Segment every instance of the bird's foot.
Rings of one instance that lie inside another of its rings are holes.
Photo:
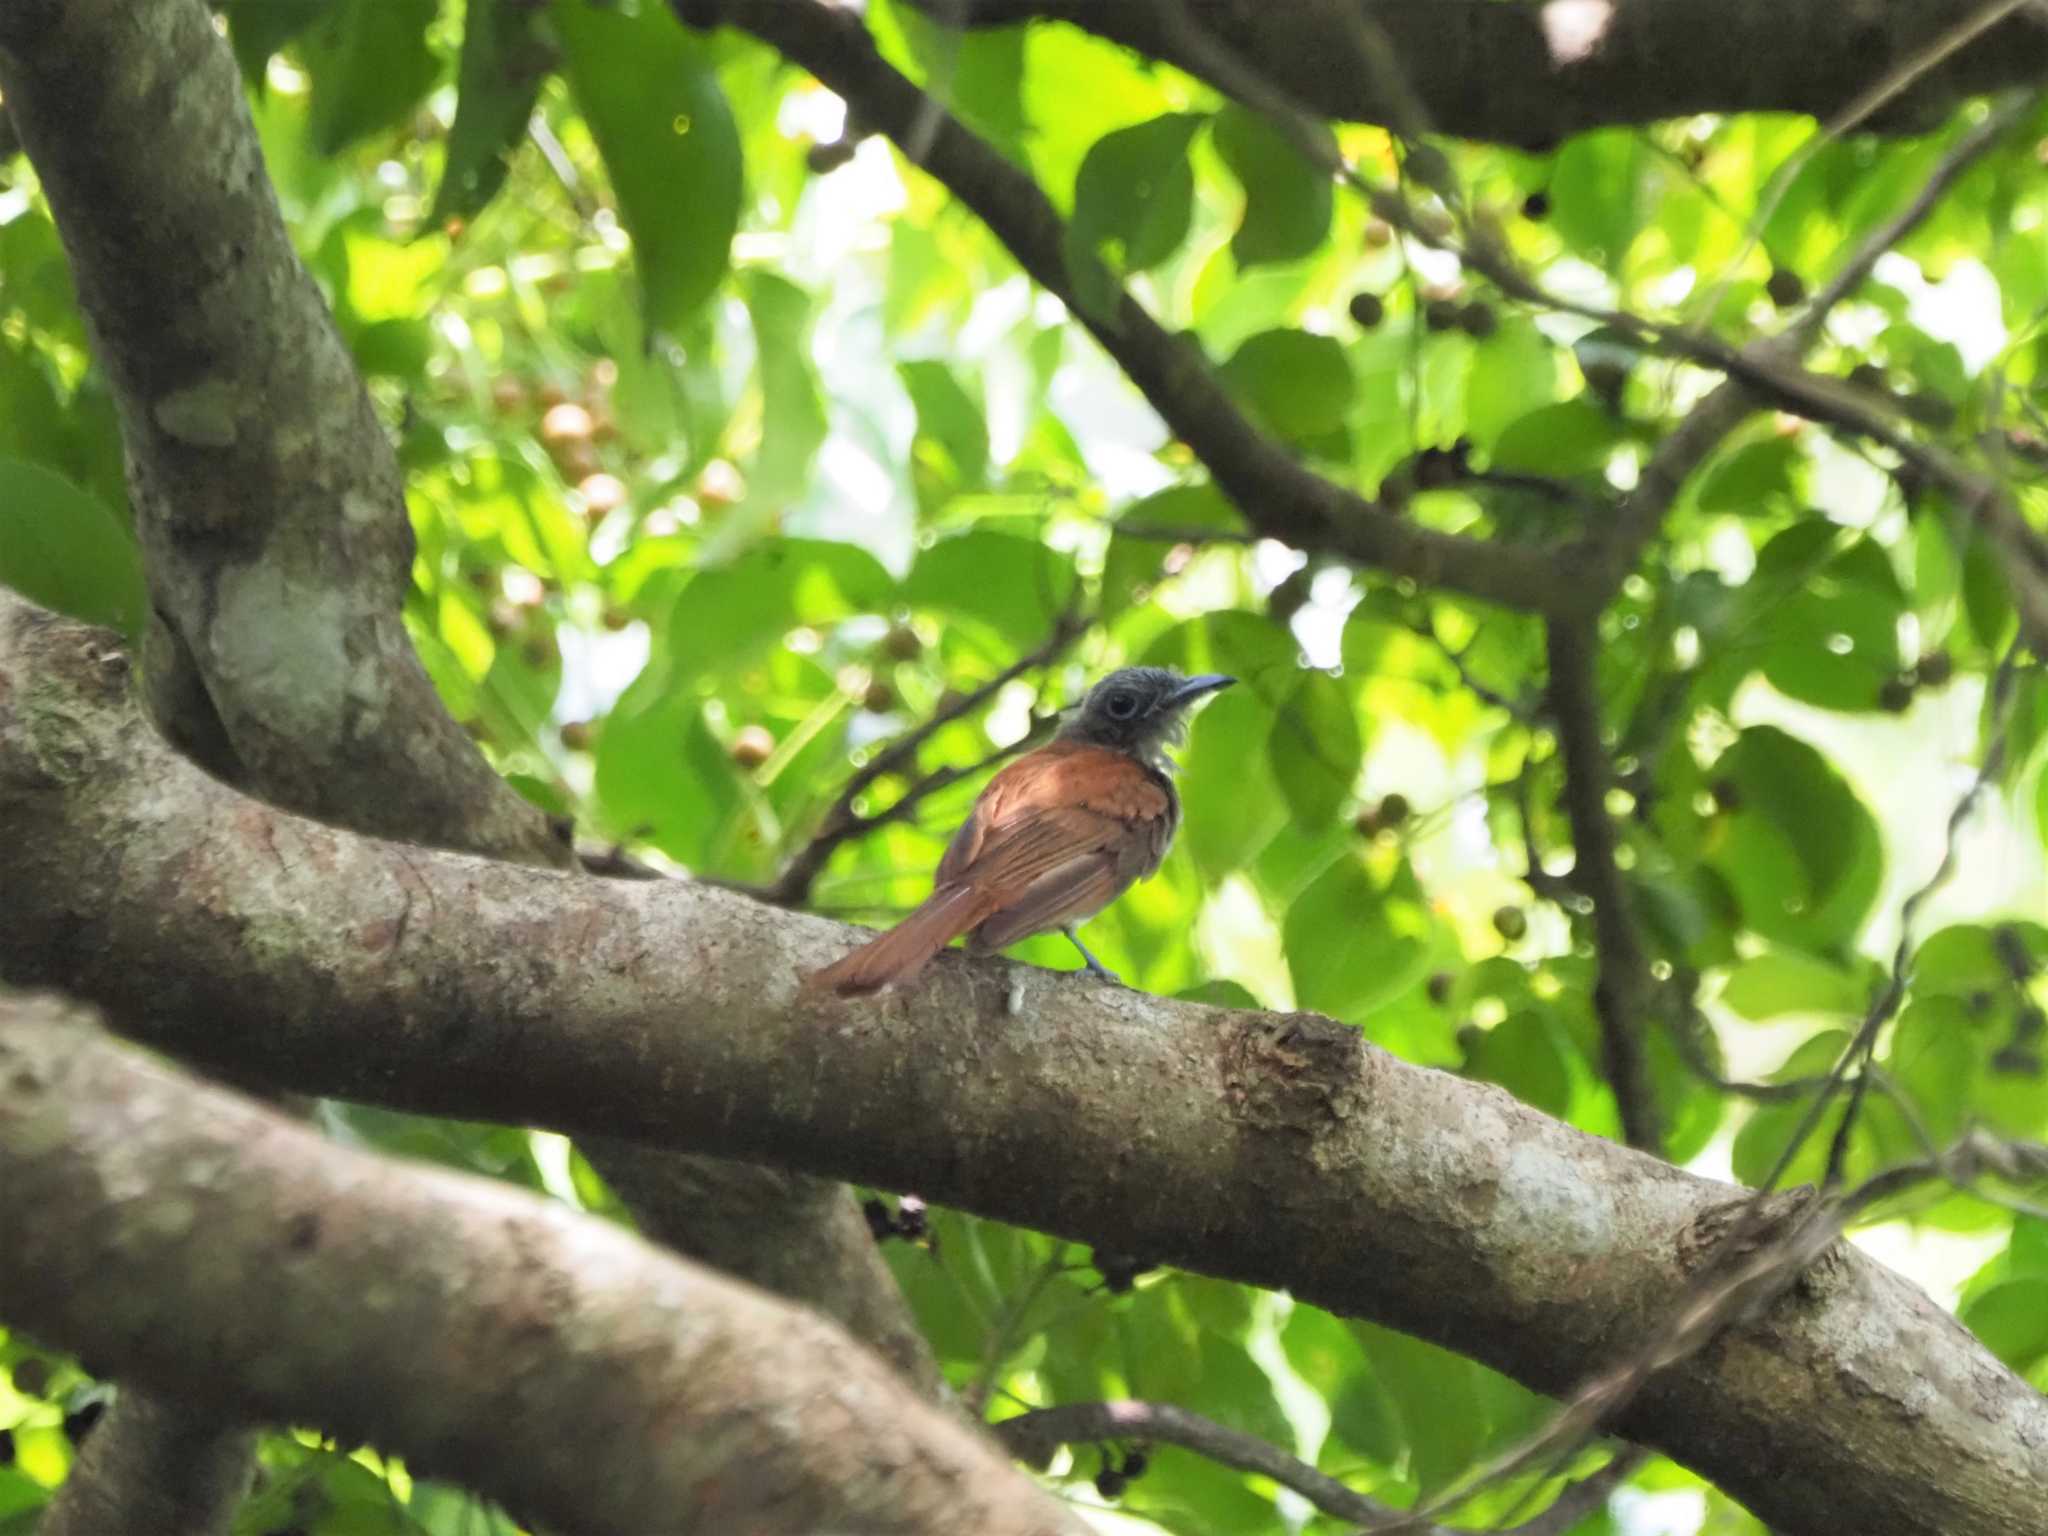
[[[1102,965],[1080,940],[1072,928],[1062,930],[1082,957],[1086,974],[1099,981],[1119,986],[1125,985],[1119,976]]]

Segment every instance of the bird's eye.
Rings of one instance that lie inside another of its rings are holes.
[[[1114,720],[1127,720],[1133,718],[1139,710],[1140,704],[1136,695],[1122,691],[1110,694],[1104,703],[1105,712]]]

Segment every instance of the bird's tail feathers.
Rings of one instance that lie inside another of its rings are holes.
[[[986,915],[971,886],[958,885],[937,890],[899,923],[832,964],[812,974],[804,983],[806,990],[834,992],[843,998],[871,993],[911,979],[954,938],[976,926]]]

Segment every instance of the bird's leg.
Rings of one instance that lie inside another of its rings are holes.
[[[1097,978],[1118,985],[1122,985],[1120,977],[1102,965],[1080,940],[1073,926],[1068,926],[1060,929],[1081,955],[1087,972]]]

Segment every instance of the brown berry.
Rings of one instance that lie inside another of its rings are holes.
[[[591,723],[587,721],[570,721],[561,725],[558,733],[560,741],[565,748],[576,751],[585,751],[590,748],[593,738],[593,731]]]
[[[1380,249],[1386,247],[1392,243],[1394,236],[1393,227],[1386,221],[1379,218],[1373,218],[1368,220],[1363,232],[1363,243],[1369,249]]]
[[[1475,301],[1463,306],[1458,313],[1458,323],[1472,338],[1484,340],[1498,331],[1498,319],[1496,311],[1486,303]]]
[[[587,517],[594,522],[625,505],[629,494],[626,486],[617,476],[597,471],[577,481],[576,489],[584,504]]]
[[[574,442],[588,442],[592,436],[594,423],[588,409],[572,401],[564,400],[547,408],[542,419],[539,434],[543,442],[552,450]]]
[[[1921,656],[1915,669],[1921,686],[1939,688],[1951,681],[1954,673],[1953,657],[1945,650],[1938,649]]]
[[[1449,998],[1454,986],[1454,978],[1450,972],[1438,971],[1430,975],[1426,984],[1426,993],[1431,1003],[1437,1006],[1443,1006]]]
[[[567,391],[557,382],[551,380],[541,383],[535,390],[536,398],[544,410],[551,409],[568,401]]]
[[[1436,298],[1428,301],[1423,309],[1426,328],[1432,332],[1444,332],[1458,326],[1460,318],[1460,308],[1455,301],[1447,298]]]
[[[745,482],[738,469],[726,459],[718,458],[708,461],[700,473],[692,494],[701,507],[708,512],[730,506],[740,501],[745,495]]]
[[[898,701],[895,691],[887,683],[877,680],[869,683],[862,694],[862,708],[874,713],[886,713],[895,708]]]
[[[1880,708],[1890,713],[1903,713],[1910,707],[1915,693],[1915,683],[1911,677],[1901,674],[1887,679],[1879,689],[1877,703]]]
[[[530,402],[526,387],[518,378],[511,376],[500,376],[491,384],[491,396],[493,405],[498,414],[502,416],[515,414],[524,411]]]
[[[1521,210],[1523,217],[1533,221],[1545,220],[1549,215],[1551,207],[1549,194],[1543,190],[1538,190],[1531,193],[1524,199]]]
[[[1766,293],[1774,305],[1782,309],[1792,307],[1802,302],[1806,294],[1805,284],[1797,272],[1784,268],[1775,268],[1766,283]]]
[[[775,751],[775,739],[768,729],[758,724],[751,724],[742,728],[735,737],[730,748],[730,756],[740,767],[750,770],[760,768]]]
[[[891,660],[903,662],[914,660],[922,654],[924,647],[921,638],[913,628],[907,624],[898,623],[890,627],[880,644],[883,654]]]
[[[1521,940],[1527,933],[1527,917],[1522,909],[1512,905],[1503,905],[1495,910],[1492,916],[1492,923],[1497,933],[1505,940],[1511,943]]]
[[[1385,309],[1384,301],[1379,295],[1368,292],[1361,292],[1354,295],[1349,303],[1349,314],[1353,321],[1363,329],[1376,328],[1384,319]]]

